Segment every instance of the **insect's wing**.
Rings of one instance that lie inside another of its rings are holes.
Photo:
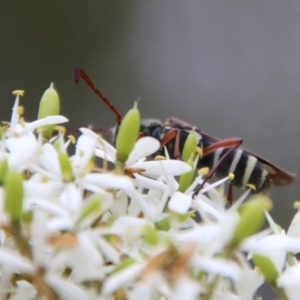
[[[171,117],[173,118],[169,118],[165,121],[165,125],[168,126],[176,128],[184,129],[189,130],[193,128],[194,126],[188,123],[177,118]]]
[[[288,172],[276,166],[269,161],[252,152],[247,149],[240,147],[250,155],[256,157],[259,162],[262,166],[268,173],[270,181],[273,185],[280,186],[288,185],[293,183],[296,179],[296,175]],[[176,118],[170,118],[166,120],[166,124],[169,126],[178,128],[183,129],[192,129],[194,126],[181,120]],[[206,147],[220,140],[220,139],[211,136],[197,129],[194,129],[201,134],[203,146]]]
[[[269,161],[247,150],[246,150],[249,154],[254,156],[257,158],[259,162],[268,173],[270,181],[273,185],[279,186],[283,186],[292,184],[296,179],[296,174],[293,174],[286,171],[276,166]]]

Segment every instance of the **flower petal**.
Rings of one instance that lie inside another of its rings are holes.
[[[44,278],[45,282],[55,291],[62,300],[70,300],[68,299],[77,300],[89,300],[89,298],[87,292],[82,288],[76,285],[69,281],[52,274],[47,274]]]
[[[300,211],[298,211],[295,215],[290,225],[288,230],[287,235],[292,237],[299,238],[300,236]]]
[[[289,300],[297,300],[299,299],[300,291],[300,264],[298,263],[297,265],[287,268],[282,275],[280,275],[277,281],[277,286],[283,288]]]
[[[134,184],[139,187],[151,190],[164,191],[167,189],[167,185],[163,183],[138,174],[134,174],[135,178],[133,180]]]
[[[138,277],[138,276],[144,267],[144,264],[133,264],[131,265],[125,269],[112,275],[105,280],[103,285],[102,292],[105,295],[111,294],[118,289],[122,287],[128,286],[128,284],[132,283],[133,280]]]
[[[71,162],[72,162],[72,166],[75,172],[80,174],[84,168],[86,168],[87,165],[91,159],[94,154],[97,141],[96,139],[88,135],[81,135],[78,139],[76,145],[76,150],[75,155],[70,158]]]
[[[183,300],[181,299],[188,300],[195,300],[199,299],[199,294],[202,290],[204,293],[204,290],[197,282],[193,281],[187,277],[182,277],[177,280],[174,291],[174,296],[173,294],[171,300]]]
[[[180,214],[183,214],[187,212],[191,206],[192,202],[192,200],[191,196],[186,195],[180,192],[175,192],[171,198],[168,204],[168,207],[170,210]]]
[[[42,148],[42,152],[39,157],[40,157],[40,163],[42,167],[52,174],[59,178],[61,177],[61,171],[58,159],[58,154],[56,150],[53,145],[52,145],[48,143],[44,144]]]
[[[136,142],[132,151],[129,156],[129,157],[126,162],[126,166],[129,166],[140,159],[140,158],[147,157],[154,153],[158,151],[160,147],[160,144],[158,140],[154,138],[150,137],[143,137]]]
[[[130,178],[123,176],[121,176],[110,174],[91,173],[86,175],[83,179],[83,184],[93,184],[102,188],[117,189],[129,190],[133,190],[134,188],[133,184]]]
[[[55,124],[59,124],[63,123],[68,122],[68,119],[65,117],[61,115],[57,115],[55,116],[48,116],[44,118],[34,121],[30,123],[25,123],[25,126],[17,126],[15,130],[15,132],[19,134],[19,135],[27,133],[33,131],[38,128],[43,126]]]
[[[10,153],[8,160],[10,166],[15,169],[20,171],[26,168],[30,163],[33,158],[35,158],[37,150],[38,150],[38,144],[34,135],[29,135],[18,138],[11,138],[6,140],[6,147],[9,149]]]
[[[161,160],[157,161],[154,161],[138,162],[131,166],[133,168],[146,170],[142,173],[146,175],[148,175],[147,176],[156,178],[157,176],[164,175],[169,175],[176,176],[181,175],[190,171],[191,171],[191,167],[186,163],[178,160]]]
[[[15,268],[15,272],[22,272],[30,274],[33,274],[34,270],[34,268],[30,261],[29,261],[22,256],[15,252],[12,252],[11,249],[6,249],[4,247],[0,248],[0,265],[5,266],[5,265],[10,266]]]

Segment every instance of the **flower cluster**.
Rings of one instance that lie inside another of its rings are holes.
[[[21,92],[17,90],[11,121],[1,126],[0,155],[0,299],[28,300],[33,299],[102,299],[139,299],[206,300],[253,299],[259,287],[267,281],[282,299],[300,299],[300,264],[294,255],[300,251],[300,212],[296,214],[287,233],[275,224],[268,212],[272,202],[264,196],[256,196],[247,200],[250,190],[246,192],[229,207],[224,200],[224,189],[230,177],[211,183],[206,183],[201,191],[195,196],[194,190],[203,180],[201,174],[194,178],[194,171],[199,154],[195,150],[197,143],[191,134],[191,151],[185,147],[182,161],[169,159],[167,151],[165,160],[150,160],[145,159],[160,149],[160,143],[150,136],[137,139],[140,117],[136,106],[125,116],[118,131],[115,148],[90,129],[81,127],[74,154],[68,153],[73,137],[66,137],[66,129],[57,125],[69,121],[59,114],[58,96],[52,85],[42,96],[37,120],[28,124],[22,117],[23,110],[19,103]],[[266,219],[269,225],[267,229],[260,230]]]

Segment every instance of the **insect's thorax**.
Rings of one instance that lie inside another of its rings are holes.
[[[161,121],[157,119],[144,119],[141,121],[140,130],[140,134],[142,134],[144,136],[149,136],[154,138],[160,141],[164,136],[166,132],[166,128],[165,127]]]
[[[141,121],[140,133],[146,136],[150,136],[160,141],[160,142],[164,141],[164,144],[162,146],[165,146],[168,152],[169,156],[173,159],[175,158],[176,137],[177,135],[178,140],[178,144],[179,152],[181,153],[183,149],[186,140],[191,130],[186,130],[179,128],[175,126],[169,126],[156,119],[146,119]],[[164,148],[162,147],[159,151],[153,154],[153,157],[157,155],[164,155]],[[165,140],[167,135],[173,130],[174,136],[169,140]],[[198,142],[199,147],[203,147],[200,144],[201,139],[201,135],[197,133]]]

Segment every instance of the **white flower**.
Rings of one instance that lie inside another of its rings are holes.
[[[281,274],[277,280],[278,287],[279,287],[283,288],[289,300],[297,300],[299,299],[300,291],[300,265],[298,262],[296,266],[289,267]]]
[[[198,175],[184,193],[178,191],[178,177],[192,169],[189,165],[179,160],[171,160],[166,150],[166,161],[145,160],[159,151],[160,142],[150,136],[138,139],[122,170],[108,169],[116,159],[116,149],[90,129],[80,127],[80,135],[75,146],[75,153],[69,158],[67,152],[71,139],[65,141],[64,133],[60,132],[56,140],[44,141],[41,135],[35,135],[34,130],[42,126],[67,122],[64,116],[54,116],[27,123],[20,118],[19,100],[17,96],[10,123],[0,142],[0,184],[2,184],[7,160],[9,169],[15,169],[24,174],[23,185],[24,193],[22,222],[12,225],[5,209],[6,194],[5,183],[0,188],[0,299],[22,299],[45,298],[56,295],[61,299],[81,299],[114,300],[116,295],[121,295],[128,300],[177,299],[195,300],[211,292],[211,299],[249,300],[253,298],[258,288],[265,280],[263,270],[261,274],[248,262],[254,254],[268,258],[276,268],[276,277],[272,283],[277,289],[282,288],[290,300],[299,299],[299,260],[292,254],[300,252],[300,231],[299,212],[295,215],[287,234],[278,228],[270,215],[265,213],[271,228],[261,231],[241,241],[239,245],[233,243],[237,226],[242,218],[239,209],[251,190],[246,191],[229,207],[225,200],[225,186],[230,177],[206,184],[195,196],[195,187],[203,182],[203,177]],[[104,160],[100,167],[94,160],[94,154]]]
[[[151,137],[143,137],[137,141],[125,164],[128,170],[141,170],[141,174],[148,177],[156,179],[160,176],[165,176],[169,175],[176,176],[183,174],[191,170],[190,166],[185,163],[181,161],[175,160],[145,161],[145,158],[149,156],[158,151],[160,147],[160,143],[155,139]],[[112,162],[115,162],[115,158],[116,150],[110,145],[108,146],[106,142],[101,143],[103,144],[97,145],[102,148],[96,150],[96,155],[104,159],[106,159]],[[139,181],[139,176],[133,181],[137,186],[144,187],[143,184],[146,181]],[[162,184],[157,185],[158,190],[161,190]],[[155,182],[152,181],[153,186],[156,186]],[[147,182],[150,182],[149,178]]]
[[[6,136],[9,137],[16,137],[28,134],[28,133],[32,132],[36,129],[43,126],[55,124],[59,124],[64,123],[69,121],[66,117],[60,115],[54,116],[48,116],[44,118],[34,121],[30,123],[23,122],[19,125],[20,117],[20,116],[18,112],[19,102],[19,95],[17,95],[15,99],[15,101],[13,109],[13,113],[11,117],[11,120],[10,125],[6,132]]]

